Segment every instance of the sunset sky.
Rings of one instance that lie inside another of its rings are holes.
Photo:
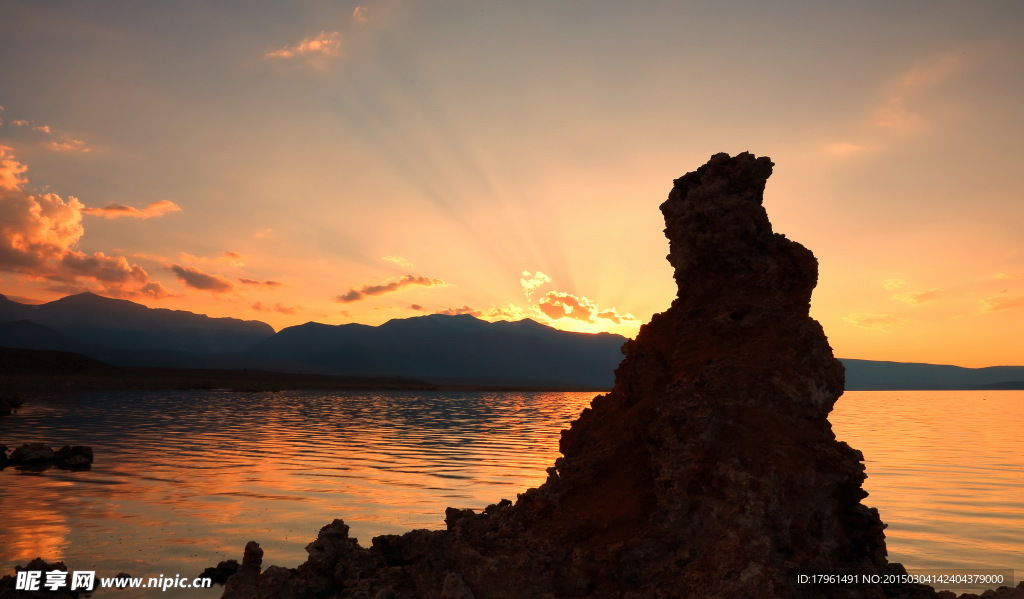
[[[674,180],[720,151],[770,156],[776,164],[764,201],[776,230],[814,250],[822,270],[812,309],[840,357],[982,366],[1024,363],[1024,8],[1020,1],[724,1],[678,2],[382,0],[320,2],[0,0],[0,292],[17,301],[41,303],[86,290],[147,305],[265,321],[277,328],[308,322],[373,324],[420,314],[470,312],[486,319],[529,317],[563,329],[635,334],[639,324],[666,308],[675,293],[659,209]]]

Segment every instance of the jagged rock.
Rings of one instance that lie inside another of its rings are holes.
[[[237,560],[227,560],[219,562],[216,567],[208,567],[198,576],[201,578],[208,578],[215,584],[224,585],[229,577],[238,572],[240,565]]]
[[[935,598],[934,589],[919,585],[841,585],[829,588],[797,584],[798,573],[900,574],[906,570],[887,561],[883,528],[878,512],[864,505],[862,453],[836,440],[827,417],[844,386],[843,366],[833,355],[820,325],[807,315],[818,264],[809,250],[773,231],[761,202],[772,162],[746,153],[734,157],[718,153],[706,165],[678,179],[662,208],[679,295],[666,312],[654,316],[624,348],[613,391],[596,399],[562,435],[559,457],[543,485],[482,511],[448,509],[445,529],[376,537],[368,550],[357,546],[340,519],[325,528],[308,548],[310,559],[296,569],[262,573],[244,565],[228,582],[224,597],[457,598],[596,598],[651,599],[836,597],[841,598]]]
[[[9,458],[7,454],[7,446],[0,443],[0,469],[6,467],[9,463]]]

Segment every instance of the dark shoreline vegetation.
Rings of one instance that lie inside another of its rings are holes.
[[[353,376],[246,369],[143,367],[116,366],[73,352],[0,347],[0,417],[18,408],[26,395],[38,393],[102,390],[226,390],[238,392],[271,392],[306,389],[339,390],[502,391],[578,391],[607,392],[610,388],[592,385],[457,384],[436,382],[408,377]],[[927,384],[928,373],[972,370],[950,366],[845,360],[848,378],[855,373],[867,373],[862,383],[847,384],[847,391],[906,390],[1024,390],[1024,380],[1010,380],[984,384],[956,383]],[[917,380],[909,379],[898,373],[907,371],[917,375]],[[941,375],[931,375],[941,380]]]
[[[96,390],[182,390],[223,389],[239,392],[270,392],[305,389],[344,390],[364,390],[539,391],[608,391],[602,388],[588,387],[435,384],[431,382],[401,377],[366,377],[303,373],[288,373],[254,370],[136,367],[118,367],[76,353],[47,350],[35,350],[0,347],[0,387],[9,398],[0,395],[0,414],[6,413],[2,408],[9,405],[7,399],[20,402],[10,408],[18,408],[25,394]]]

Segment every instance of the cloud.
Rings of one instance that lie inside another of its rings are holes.
[[[367,23],[370,19],[368,12],[368,7],[361,5],[357,5],[354,9],[352,13],[352,18],[356,23],[363,24]]]
[[[179,261],[195,264],[228,263],[235,267],[241,267],[245,266],[244,257],[242,254],[232,251],[225,251],[221,252],[214,257],[206,257],[194,255],[184,251],[179,252]]]
[[[83,208],[82,213],[94,216],[100,216],[107,219],[113,219],[125,217],[130,218],[145,219],[162,216],[169,213],[179,211],[182,209],[173,202],[166,200],[162,200],[157,202],[152,203],[146,207],[141,209],[116,203],[111,203],[102,208]]]
[[[878,127],[905,132],[915,131],[924,126],[924,117],[914,109],[914,105],[924,92],[954,75],[964,67],[965,59],[959,54],[950,53],[938,57],[927,64],[917,65],[904,72],[894,84],[887,98],[875,112],[873,123]]]
[[[444,281],[424,276],[406,275],[400,279],[376,285],[366,285],[358,289],[354,288],[343,294],[335,297],[335,301],[342,303],[348,303],[358,301],[363,299],[367,296],[374,296],[396,291],[404,287],[412,285],[417,285],[430,287],[448,285]]]
[[[624,322],[635,323],[638,319],[631,314],[620,315],[615,308],[600,309],[594,302],[583,296],[578,297],[566,292],[551,291],[541,298],[535,308],[550,319],[555,320],[566,318],[573,319],[588,323],[593,323],[598,319],[606,320],[615,324],[623,324]]]
[[[261,312],[271,311],[290,315],[295,313],[295,308],[283,305],[281,303],[277,303],[272,306],[264,306],[261,302],[257,301],[252,305],[252,309]]]
[[[150,282],[142,287],[139,292],[140,295],[147,296],[156,299],[162,299],[168,297],[174,297],[174,294],[170,293],[160,282]]]
[[[42,267],[48,263],[50,268],[72,249],[84,233],[81,213],[82,205],[76,197],[69,197],[66,202],[56,194],[31,195],[23,192],[17,185],[24,180],[18,177],[25,169],[14,160],[6,160],[0,176],[0,264],[0,270],[14,271],[29,274],[40,274],[47,269]]]
[[[410,310],[419,311],[424,311],[425,309],[422,305],[416,304],[411,304],[409,307]]]
[[[857,327],[873,330],[883,331],[887,331],[906,322],[906,318],[885,314],[863,313],[856,313],[843,317],[843,320]]]
[[[130,264],[123,256],[107,256],[100,251],[90,256],[80,252],[72,251],[64,254],[60,261],[74,277],[83,276],[110,283],[126,283],[134,281],[142,285],[148,284],[149,279],[148,274],[139,266]]]
[[[82,140],[73,138],[66,135],[61,135],[58,140],[46,142],[45,146],[53,151],[86,153],[93,150]],[[40,132],[46,135],[56,135],[55,129],[48,125],[38,125],[31,121],[23,119],[11,120],[11,124],[18,127],[29,128],[34,131]]]
[[[94,150],[86,144],[83,140],[68,137],[64,137],[59,140],[51,141],[45,144],[48,149],[59,152],[72,152],[87,153]]]
[[[877,150],[879,146],[872,144],[859,144],[848,142],[838,142],[825,145],[823,150],[828,154],[841,157],[847,157],[865,154]]]
[[[29,121],[22,119],[11,121],[12,125],[20,127],[27,127],[32,129],[32,130],[44,133],[48,135],[54,133],[53,128],[47,125],[36,125]]]
[[[404,268],[413,268],[414,266],[412,263],[403,258],[399,256],[385,256],[381,259],[393,263]]]
[[[246,285],[256,286],[275,287],[283,286],[284,284],[279,282],[270,280],[262,281],[245,278],[239,278],[238,280],[242,283]]]
[[[551,291],[541,298],[537,307],[543,314],[552,319],[571,318],[587,322],[593,322],[593,316],[597,307],[585,297],[578,298],[572,294],[561,292]]]
[[[295,45],[283,47],[265,54],[267,58],[284,59],[290,59],[303,57],[310,58],[321,58],[337,56],[340,52],[340,33],[336,31],[328,33],[324,31],[312,38],[305,39]]]
[[[883,287],[887,290],[893,290],[901,288],[907,286],[906,280],[893,278],[894,279],[887,279],[882,283]]]
[[[1024,296],[993,296],[985,299],[981,301],[981,307],[983,312],[991,312],[1010,309],[1020,308],[1024,307]]]
[[[435,314],[450,315],[461,315],[468,314],[475,317],[480,317],[484,314],[482,311],[471,308],[467,305],[460,308],[453,307],[442,310],[436,311]]]
[[[553,282],[551,278],[540,270],[532,274],[528,271],[523,271],[520,281],[524,294],[527,299],[531,298],[533,293],[540,287],[547,283]]]
[[[37,280],[50,281],[52,290],[65,289],[96,291],[120,297],[139,295],[159,297],[161,288],[153,286],[146,271],[121,256],[109,256],[102,252],[86,254],[75,247],[83,235],[82,215],[85,208],[77,198],[70,196],[65,200],[54,193],[38,194],[27,193],[23,188],[27,181],[22,175],[28,170],[12,154],[10,148],[0,146],[0,271],[14,272]]]
[[[510,320],[512,321],[521,320],[527,317],[527,312],[522,308],[511,303],[505,306],[493,306],[486,311],[485,318],[493,320]]]
[[[912,305],[918,305],[935,299],[942,296],[945,292],[941,289],[932,289],[924,292],[912,292],[897,294],[891,297],[894,299]]]
[[[27,171],[27,167],[19,162],[13,155],[11,147],[0,146],[0,190],[17,190],[23,185],[27,183],[27,179],[20,176]]]
[[[173,264],[166,267],[176,274],[180,281],[186,285],[195,289],[210,291],[216,293],[223,293],[233,290],[233,286],[229,280],[219,275],[208,274],[191,267]]]
[[[225,251],[220,254],[220,259],[228,261],[232,266],[240,267],[245,266],[244,257],[243,255],[237,252],[231,251]]]

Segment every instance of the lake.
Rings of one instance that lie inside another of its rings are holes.
[[[442,528],[446,506],[480,508],[541,483],[556,456],[559,432],[590,402],[594,393],[508,392],[345,392],[297,391],[251,394],[216,391],[94,392],[37,399],[0,423],[0,442],[12,447],[25,442],[92,445],[97,458],[91,471],[26,473],[8,467],[0,475],[0,568],[5,573],[37,556],[65,561],[71,570],[96,570],[98,577],[127,572],[135,576],[193,576],[224,559],[240,559],[245,542],[256,539],[265,551],[264,565],[294,566],[305,560],[304,546],[332,519],[342,517],[365,546],[373,536],[420,528]],[[1024,419],[1024,391],[847,392],[831,417],[837,437],[866,453],[868,505],[878,508],[886,524],[890,558],[911,568],[1012,568],[1024,574],[1024,449],[1020,427]],[[221,594],[215,590],[169,590],[162,596],[202,598]],[[118,591],[118,597],[152,596],[153,591]]]

